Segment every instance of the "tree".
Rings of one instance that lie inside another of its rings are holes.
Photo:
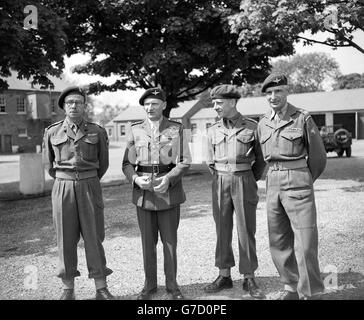
[[[322,91],[325,81],[329,81],[333,82],[340,74],[338,63],[331,57],[327,54],[323,53],[309,53],[300,55],[298,54],[289,59],[282,59],[278,60],[272,64],[272,72],[282,72],[288,76],[292,91],[296,93]]]
[[[2,0],[0,6],[0,77],[5,78],[11,76],[11,70],[17,71],[19,79],[32,77],[32,84],[40,84],[43,88],[54,87],[48,76],[60,76],[64,67],[63,56],[66,52],[66,36],[63,30],[66,25],[65,20],[59,17],[55,12],[44,5],[42,1],[37,0],[31,1],[33,8],[37,8],[37,13],[29,11],[26,15],[24,10],[30,1],[22,0]],[[0,79],[0,91],[8,88],[7,80]],[[31,22],[26,19],[32,15],[35,17]],[[36,20],[38,24],[37,30],[29,26],[35,27]]]
[[[68,26],[64,29],[68,38],[68,55],[78,52],[87,52],[91,54],[91,60],[85,65],[76,67],[75,72],[101,75],[105,77],[115,74],[121,76],[112,86],[94,82],[90,87],[90,93],[98,93],[104,90],[132,90],[136,88],[147,88],[153,86],[159,86],[167,92],[167,108],[164,115],[168,116],[171,108],[176,107],[178,102],[192,98],[208,88],[220,83],[228,83],[241,84],[245,82],[254,83],[261,81],[267,74],[269,67],[269,58],[293,53],[293,45],[279,34],[266,29],[259,39],[247,39],[238,45],[238,34],[230,32],[230,16],[239,12],[239,0],[199,0],[136,0],[110,1],[90,0],[86,2],[53,0],[49,5],[68,21]]]
[[[352,73],[351,74],[343,75],[337,78],[337,80],[334,86],[335,91],[336,90],[345,89],[364,88],[364,74]]]
[[[261,1],[259,0],[241,0],[240,13],[234,16],[231,21],[234,32],[239,33],[241,41],[245,41],[248,39],[257,39],[263,35],[269,29],[272,34],[279,32],[282,37],[293,42],[303,40],[305,44],[319,43],[330,46],[334,48],[352,46],[364,54],[364,47],[353,41],[353,33],[356,31],[364,31],[364,0],[306,0],[298,1],[276,0]],[[307,38],[302,35],[305,31],[310,31],[313,35],[319,32],[328,32],[329,36],[326,40],[322,41],[315,40],[311,38]]]

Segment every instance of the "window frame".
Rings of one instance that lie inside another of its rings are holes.
[[[16,101],[17,114],[26,114],[26,105],[25,98],[23,97],[18,97],[17,96]],[[23,110],[19,110],[19,106],[22,106],[23,108]],[[22,103],[19,102],[23,101],[22,102]]]

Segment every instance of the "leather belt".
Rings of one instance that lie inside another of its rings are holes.
[[[81,180],[98,176],[97,174],[97,170],[81,171],[65,171],[57,170],[56,173],[56,178],[59,178],[67,180]]]
[[[214,166],[215,166],[215,170],[223,172],[234,172],[251,170],[251,164],[249,163],[235,163],[237,164],[230,163],[232,164],[215,163]]]
[[[295,160],[281,161],[272,161],[268,162],[268,166],[269,170],[274,170],[272,171],[281,170],[286,170],[303,168],[307,167],[307,163],[306,159],[302,158],[302,159]]]
[[[168,165],[145,165],[147,166],[142,165],[138,165],[137,170],[137,172],[148,173],[158,174],[159,173],[165,173],[171,171],[175,166],[175,164],[172,164]]]

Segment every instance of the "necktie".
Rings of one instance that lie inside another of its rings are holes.
[[[79,127],[75,124],[73,124],[71,128],[74,133],[77,134],[78,128]]]

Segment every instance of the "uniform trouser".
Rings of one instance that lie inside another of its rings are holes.
[[[86,179],[75,181],[56,178],[53,186],[52,195],[53,217],[54,224],[57,234],[57,240],[59,259],[58,277],[65,279],[72,279],[80,274],[77,268],[77,246],[81,234],[83,238],[89,275],[89,278],[103,278],[112,273],[112,270],[106,267],[106,260],[104,250],[102,243],[104,239],[104,221],[102,192],[98,176]]]
[[[173,290],[179,287],[176,280],[177,268],[177,257],[176,253],[177,243],[177,233],[180,217],[180,207],[179,205],[167,210],[157,211],[144,210],[143,208],[137,206],[137,213],[139,226],[141,233],[145,279],[144,289],[149,290],[157,288],[157,254],[156,247],[158,240],[158,230],[163,244],[164,262],[164,268],[166,283],[166,288]]]
[[[268,229],[271,255],[274,263],[286,288],[296,288],[301,296],[311,296],[323,291],[323,285],[320,275],[318,259],[318,232],[316,222],[316,210],[312,178],[308,168],[277,171],[269,170],[266,178],[267,198]]]
[[[232,247],[233,213],[235,210],[239,247],[239,270],[240,274],[253,275],[258,266],[255,237],[256,227],[256,211],[258,200],[257,189],[257,183],[251,170],[233,174],[213,174],[212,192],[213,214],[216,226],[217,241],[215,255],[215,266],[221,269],[229,268],[235,265],[234,257]]]

